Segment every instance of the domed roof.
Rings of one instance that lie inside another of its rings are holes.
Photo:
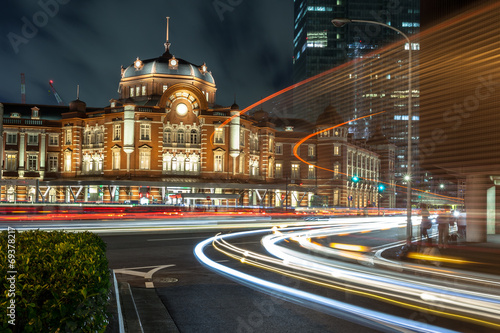
[[[215,85],[214,79],[211,73],[205,70],[199,70],[206,65],[197,66],[185,60],[175,57],[167,51],[161,57],[145,60],[141,60],[143,65],[139,69],[134,66],[135,62],[126,68],[123,72],[122,78],[130,78],[144,75],[155,74],[175,75],[186,76],[193,76]],[[177,61],[176,66],[169,66],[169,61],[174,57]]]
[[[339,115],[334,107],[330,105],[328,105],[324,110],[322,114],[319,115],[316,122],[316,126],[326,125],[331,126],[342,124],[344,121],[340,115]]]
[[[86,103],[78,99],[77,100],[71,101],[69,104],[69,110],[72,111],[80,111],[85,112],[86,110]]]
[[[231,110],[239,110],[239,105],[235,103],[233,103],[232,107],[231,105]]]

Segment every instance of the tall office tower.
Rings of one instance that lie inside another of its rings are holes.
[[[389,142],[396,145],[395,180],[404,186],[403,177],[407,174],[408,112],[408,50],[409,44],[401,43],[390,52],[383,48],[405,39],[394,30],[379,25],[363,23],[351,23],[339,28],[332,25],[331,19],[342,17],[357,20],[375,21],[387,24],[402,31],[410,37],[420,32],[419,16],[420,12],[420,0],[295,0],[294,53],[294,82],[297,83],[340,66],[347,66],[349,73],[338,71],[347,78],[339,78],[331,79],[336,85],[323,84],[320,93],[312,82],[301,86],[302,91],[294,93],[294,111],[296,115],[315,115],[328,104],[335,106],[345,121],[380,111],[387,111],[383,116],[365,118],[349,124],[349,132],[357,139],[368,139],[373,135],[378,125]],[[413,176],[419,173],[418,159],[416,158],[419,133],[418,89],[418,75],[413,75],[413,118]],[[417,40],[412,39],[413,69],[417,68],[419,44]],[[328,76],[335,77],[337,72],[333,70]],[[305,97],[315,94],[315,99]],[[416,184],[421,180],[414,177]]]

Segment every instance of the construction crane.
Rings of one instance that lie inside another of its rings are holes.
[[[21,73],[21,93],[22,101],[21,99],[22,104],[25,104],[26,102],[25,85],[25,74],[23,73]]]
[[[60,97],[53,85],[53,80],[51,80],[50,79],[49,84],[56,99],[59,105],[64,105],[64,103],[62,99]]]

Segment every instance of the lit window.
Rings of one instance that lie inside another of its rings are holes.
[[[282,164],[281,162],[277,162],[276,164],[275,162],[275,177],[277,178],[281,178],[283,177]]]
[[[149,170],[150,168],[150,159],[151,155],[150,151],[140,151],[140,169],[143,170]]]
[[[222,154],[218,154],[214,156],[214,171],[217,172],[223,172],[223,156]]]
[[[70,172],[71,170],[71,152],[67,151],[69,152],[65,152],[64,157],[64,171],[66,172]]]
[[[65,132],[65,143],[66,145],[70,145],[72,142],[72,131],[71,129],[67,129]]]
[[[327,31],[310,31],[312,32],[307,32],[307,47],[322,48],[327,47],[328,43]]]
[[[113,170],[119,170],[120,168],[120,151],[118,150],[114,151],[113,152],[113,160],[112,162],[113,166]]]
[[[272,160],[269,160],[268,165],[268,177],[270,178],[274,177],[274,167],[273,163],[274,164]]]
[[[313,165],[309,165],[308,168],[308,179],[315,179],[315,169],[316,169]]]
[[[334,176],[335,178],[338,177],[340,170],[340,166],[339,164],[335,164],[334,167]]]
[[[292,165],[291,163],[291,179],[299,179],[300,177],[300,173],[299,164],[297,164],[293,163]]]
[[[113,129],[114,134],[113,139],[115,141],[121,140],[121,125],[119,124],[115,124],[114,127],[114,131]]]
[[[140,127],[140,140],[146,140],[146,141],[150,140],[150,136],[151,128],[150,124],[141,124]]]
[[[161,91],[165,92],[168,88],[168,85],[163,85],[163,90]]]
[[[239,160],[239,173],[244,173],[245,161],[245,157],[242,153],[242,155],[240,155]]]
[[[258,160],[254,160],[250,162],[250,175],[253,176],[258,176],[259,174],[259,164]]]
[[[17,170],[17,154],[9,153],[7,153],[6,156],[6,170],[9,171],[13,171]]]
[[[130,87],[130,97],[134,97],[135,96],[134,91],[135,93],[134,87]]]
[[[146,87],[144,84],[142,87],[142,94],[143,96],[147,95],[146,88]]]
[[[136,96],[140,96],[140,87],[138,86],[137,85],[136,90],[135,92]]]
[[[334,147],[334,155],[336,156],[340,156],[341,154],[340,146],[336,145]]]
[[[215,130],[214,139],[214,143],[217,144],[223,144],[224,142],[224,129],[222,128],[216,128]]]

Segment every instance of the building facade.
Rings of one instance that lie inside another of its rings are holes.
[[[412,39],[411,45],[403,44],[404,48],[396,47],[397,52],[377,52],[404,38],[395,31],[378,25],[363,23],[351,23],[337,29],[331,22],[333,18],[345,18],[381,22],[400,30],[411,37],[420,33],[420,1],[414,0],[395,1],[379,0],[374,1],[358,0],[300,0],[294,2],[294,52],[293,56],[294,84],[348,63],[348,80],[336,77],[330,82],[340,82],[346,86],[339,96],[335,89],[325,91],[319,99],[325,104],[333,104],[339,109],[344,121],[353,119],[384,110],[388,111],[381,121],[367,118],[354,121],[349,124],[349,132],[353,134],[356,140],[366,140],[373,136],[379,125],[390,143],[396,145],[394,170],[398,184],[404,185],[408,166],[408,76],[407,72],[409,47],[412,51],[414,69],[418,68],[420,46],[418,40]],[[413,76],[412,131],[413,183],[420,185],[425,181],[421,176],[418,157],[419,121],[419,83],[417,75]],[[298,92],[294,97],[294,115],[304,114],[302,109],[308,109],[307,114],[319,114],[322,110],[315,101],[304,100]],[[398,201],[398,207],[406,207],[406,198],[400,194]],[[314,93],[307,84],[302,95],[310,95]],[[338,101],[345,95],[350,96],[341,103]],[[347,75],[342,70],[340,75]],[[399,66],[405,70],[399,71]],[[332,72],[332,78],[337,73]]]
[[[270,119],[264,111],[256,112],[253,116],[241,115],[237,104],[227,107],[218,106],[215,102],[217,88],[213,77],[206,64],[196,65],[171,55],[168,42],[161,57],[144,60],[138,58],[127,68],[122,67],[118,98],[110,100],[110,105],[104,108],[89,108],[79,98],[67,106],[41,106],[5,103],[0,105],[3,116],[1,202],[91,202],[122,203],[133,202],[193,205],[199,204],[232,205],[252,205],[272,207],[326,206],[363,207],[376,204],[378,197],[375,193],[380,176],[380,157],[377,152],[348,141],[348,131],[344,128],[324,130],[333,125],[334,110],[324,110],[326,115],[304,131],[276,126],[278,119]],[[293,153],[293,148],[303,136],[320,131],[298,149],[297,157]],[[351,172],[368,180],[359,184],[349,182]]]

